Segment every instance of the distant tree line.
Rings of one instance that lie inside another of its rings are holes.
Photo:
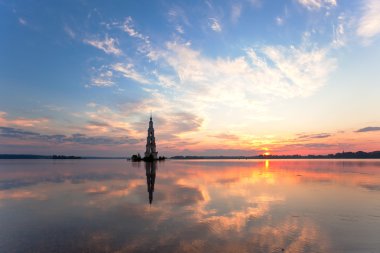
[[[81,157],[77,156],[72,156],[58,155],[54,155],[53,154],[52,159],[81,159]]]
[[[56,155],[48,156],[42,155],[38,155],[20,154],[0,154],[0,159],[80,159],[83,157],[76,156],[72,156]]]
[[[268,155],[246,156],[175,156],[170,159],[380,159],[380,151],[367,152],[360,151],[356,152],[344,152],[332,154],[324,155]]]
[[[33,155],[28,154],[0,154],[0,159],[50,159],[53,157],[51,156]]]

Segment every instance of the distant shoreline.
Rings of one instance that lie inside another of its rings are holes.
[[[359,151],[357,152],[344,152],[332,154],[322,155],[269,155],[247,156],[174,156],[168,159],[178,160],[215,159],[223,160],[228,159],[244,160],[255,159],[380,159],[380,151],[367,152]],[[50,159],[54,160],[89,159],[131,159],[128,157],[107,157],[85,156],[82,157],[78,156],[51,155],[43,155],[21,154],[0,154],[0,159]]]
[[[356,152],[344,152],[332,154],[322,155],[303,155],[305,156],[299,155],[269,155],[247,156],[176,156],[170,158],[172,159],[184,160],[199,159],[242,159],[246,160],[251,159],[380,159],[380,151],[367,152],[360,151]]]
[[[89,157],[83,156],[85,157],[77,156],[73,156],[53,155],[41,155],[21,154],[0,154],[0,159],[42,159],[61,160],[72,160],[91,159],[126,159],[126,157],[103,157],[87,156]]]

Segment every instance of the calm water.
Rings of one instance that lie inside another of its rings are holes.
[[[0,160],[0,252],[283,252],[380,252],[380,160],[284,160],[258,161],[232,160],[166,161],[155,164],[133,163],[122,160]]]

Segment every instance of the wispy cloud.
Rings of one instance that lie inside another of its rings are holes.
[[[176,31],[181,34],[184,34],[184,30],[182,26],[181,25],[177,25],[176,27]]]
[[[146,42],[147,43],[149,43],[149,37],[142,34],[135,30],[132,17],[128,16],[123,24],[123,30],[129,34],[129,36],[133,37],[138,38]]]
[[[49,119],[45,118],[27,118],[21,117],[13,118],[9,118],[7,113],[5,112],[0,111],[0,126],[15,126],[28,127],[32,127],[45,124],[49,122]]]
[[[24,18],[20,17],[19,16],[18,20],[20,24],[26,26],[28,24],[26,20]]]
[[[337,4],[336,0],[297,0],[299,4],[300,4],[310,10],[317,10],[323,8],[323,7],[328,8],[332,7],[337,6]]]
[[[298,143],[294,144],[288,144],[284,145],[281,149],[285,151],[286,150],[306,150],[304,149],[313,150],[317,150],[321,149],[326,151],[325,152],[329,149],[336,149],[338,145],[337,144],[323,143]]]
[[[173,132],[178,134],[190,131],[197,131],[202,125],[203,119],[200,117],[192,113],[186,112],[176,112],[170,115],[169,116],[169,122],[171,122],[171,127],[174,127]]]
[[[356,132],[369,132],[376,131],[380,131],[380,127],[364,127],[366,128],[362,128],[355,131]]]
[[[276,17],[275,22],[276,20],[276,24],[280,26],[284,24],[284,19],[280,17]]]
[[[226,133],[220,133],[218,134],[212,135],[210,136],[218,139],[227,140],[238,140],[240,139],[238,135]]]
[[[308,96],[325,84],[327,77],[335,67],[335,60],[328,57],[326,49],[317,49],[297,48],[293,47],[287,48],[279,46],[268,46],[256,49],[250,48],[246,50],[246,54],[236,58],[223,58],[213,59],[202,56],[200,52],[194,50],[186,46],[175,43],[168,43],[167,46],[170,51],[164,54],[165,61],[173,68],[179,79],[179,85],[187,89],[180,92],[193,94],[192,90],[194,89],[194,94],[204,94],[203,98],[207,100],[228,102],[230,106],[234,103],[242,103],[259,94],[269,94],[273,96],[283,97],[287,98],[301,96]]]
[[[222,28],[219,22],[216,18],[209,18],[210,23],[209,24],[210,28],[214,31],[217,32],[221,32],[222,30]]]
[[[0,191],[0,200],[9,199],[14,199],[12,200],[19,199],[37,199],[42,200],[46,199],[46,196],[44,195],[35,193],[35,192],[23,190],[6,190],[4,191]]]
[[[134,69],[134,65],[131,63],[125,64],[121,63],[117,63],[112,66],[113,70],[122,73],[122,74],[124,77],[129,78],[143,84],[147,84],[151,82],[150,81],[140,74]]]
[[[135,116],[141,108],[134,108],[136,111],[129,110],[127,116],[125,112],[124,108],[118,110],[114,110],[107,106],[101,105],[94,103],[88,103],[89,111],[87,111],[83,114],[79,115],[80,118],[87,119],[87,124],[83,127],[86,131],[87,134],[91,134],[95,135],[100,133],[113,136],[119,134],[133,134],[134,136],[138,136],[142,133],[136,135],[131,128],[130,123],[130,119],[128,115]],[[131,103],[131,107],[135,106],[138,107],[139,103],[135,101]]]
[[[74,39],[76,36],[75,32],[67,25],[64,25],[64,30],[67,35],[72,39]]]
[[[241,15],[242,11],[242,5],[240,4],[234,4],[232,5],[231,14],[231,21],[236,24],[239,19]]]
[[[154,72],[154,73],[158,80],[158,84],[163,87],[168,88],[172,88],[177,86],[177,83],[174,77],[168,75],[157,73],[159,72]]]
[[[191,26],[191,24],[187,15],[186,11],[182,8],[178,6],[174,6],[172,7],[171,7],[167,14],[168,16],[168,21],[176,24],[188,26]]]
[[[91,78],[91,82],[87,85],[89,86],[102,87],[109,87],[114,86],[115,82],[112,80],[113,74],[112,70],[106,69],[105,70],[105,66],[102,66],[99,71],[95,71],[97,72],[94,77]]]
[[[356,31],[358,36],[359,36],[365,39],[370,39],[379,34],[380,32],[380,1],[376,0],[366,0],[368,1],[363,1],[364,5],[363,6],[363,12],[358,24],[357,30]]]
[[[131,37],[136,39],[135,44],[137,45],[136,49],[136,53],[142,54],[146,56],[149,60],[149,61],[153,61],[157,60],[157,53],[153,48],[151,44],[149,36],[147,36],[142,33],[135,28],[135,23],[132,17],[128,16],[125,20],[124,22],[120,22],[116,21],[109,23],[104,23],[107,28],[110,29],[115,28],[120,29],[125,32]],[[181,26],[180,26],[176,28],[179,32],[183,32],[183,30]]]
[[[117,47],[119,43],[117,39],[110,37],[107,36],[109,35],[106,35],[104,40],[93,40],[85,39],[84,42],[97,48],[104,51],[105,53],[109,54],[113,54],[118,56],[122,55],[122,51]]]
[[[101,78],[102,77],[98,77],[96,78],[92,78],[91,80],[91,84],[90,82],[89,86],[104,87],[109,87],[114,85],[114,82],[110,80]]]
[[[302,135],[297,138],[301,139],[318,139],[331,137],[331,134],[327,133],[319,133],[321,134],[316,134]]]
[[[333,26],[333,37],[332,46],[335,48],[337,48],[345,46],[346,42],[346,34],[345,27],[347,24],[347,19],[345,15],[344,14],[340,14],[342,15],[339,15],[337,20],[337,24]]]

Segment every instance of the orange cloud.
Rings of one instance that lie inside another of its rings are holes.
[[[0,110],[0,126],[9,126],[28,127],[33,127],[37,125],[41,125],[45,124],[49,122],[49,119],[45,118],[37,118],[33,119],[23,118],[21,117],[13,119],[8,119],[7,117],[7,113],[5,112],[1,112]]]
[[[17,200],[20,199],[43,199],[46,197],[42,195],[35,193],[31,191],[23,190],[7,190],[5,191],[0,191],[0,199],[6,200],[9,199]]]

